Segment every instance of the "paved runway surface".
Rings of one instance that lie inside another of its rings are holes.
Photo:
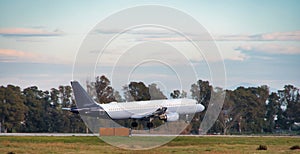
[[[96,136],[93,134],[86,134],[70,133],[0,133],[0,136]]]
[[[202,137],[296,137],[296,138],[300,137],[300,136],[290,136],[286,135],[278,136],[272,136],[266,135],[268,136],[254,135],[173,135],[155,134],[133,134],[130,136],[185,136]],[[98,136],[98,134],[88,134],[70,133],[0,133],[0,136]]]

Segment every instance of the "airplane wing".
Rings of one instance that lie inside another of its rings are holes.
[[[162,108],[158,108],[156,111],[152,112],[149,112],[141,114],[135,114],[130,117],[133,119],[139,119],[146,118],[159,117],[161,115],[165,114],[165,113],[167,109],[167,107],[160,107]]]
[[[145,117],[145,115],[143,114],[135,114],[130,117],[133,119],[141,119]]]

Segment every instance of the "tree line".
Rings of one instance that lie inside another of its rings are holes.
[[[22,132],[31,133],[33,132],[38,133],[47,132],[68,133],[85,132],[86,128],[79,115],[66,112],[61,109],[64,107],[68,107],[75,106],[74,100],[71,98],[72,90],[70,86],[59,86],[58,89],[53,88],[49,91],[44,91],[40,90],[35,86],[29,87],[22,90],[18,86],[10,85],[5,86],[7,87],[1,86],[0,89],[0,118],[1,128],[0,126],[2,132]]]
[[[217,120],[208,133],[235,134],[270,133],[277,133],[300,134],[300,99],[299,88],[292,85],[285,85],[283,89],[276,92],[270,92],[268,86],[265,85],[256,87],[239,87],[233,90],[225,90],[221,88],[214,87],[207,81],[198,80],[196,83],[192,84],[190,90],[191,96],[187,96],[187,92],[175,89],[169,95],[170,98],[180,98],[191,97],[196,100],[207,108],[210,101],[213,103],[212,96],[225,94],[225,98],[223,106]],[[0,86],[0,124],[1,132],[36,132],[79,133],[87,132],[87,128],[81,119],[79,115],[61,110],[65,107],[76,107],[71,86],[61,86],[44,91],[35,86],[28,87],[22,90],[20,87],[12,85]],[[106,76],[102,75],[95,78],[95,81],[87,82],[87,92],[99,103],[108,103],[114,101],[118,102],[163,99],[169,98],[154,84],[147,85],[142,82],[132,82],[122,87],[123,96],[119,91],[117,91],[110,85],[110,81]],[[184,132],[188,134],[198,134],[202,131],[198,129],[206,111],[195,114],[190,123]]]

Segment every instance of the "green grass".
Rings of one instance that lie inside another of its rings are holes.
[[[17,154],[20,153],[218,153],[222,154],[227,153],[299,153],[299,150],[290,150],[289,148],[295,145],[300,145],[300,137],[228,137],[208,136],[192,137],[185,136],[176,138],[170,142],[160,147],[152,149],[131,151],[112,146],[108,144],[96,137],[26,137],[22,137],[0,136],[0,153],[6,153],[13,152]],[[255,149],[260,145],[267,145],[268,150],[259,151]],[[149,140],[147,137],[133,137],[129,140],[133,139],[138,141]],[[120,141],[127,138],[118,137],[109,139],[116,141]],[[153,138],[153,142],[160,141],[159,137]]]

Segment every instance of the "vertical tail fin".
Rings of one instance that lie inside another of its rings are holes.
[[[71,81],[71,84],[75,98],[76,103],[77,107],[77,108],[94,107],[99,107],[94,101],[77,81]]]

